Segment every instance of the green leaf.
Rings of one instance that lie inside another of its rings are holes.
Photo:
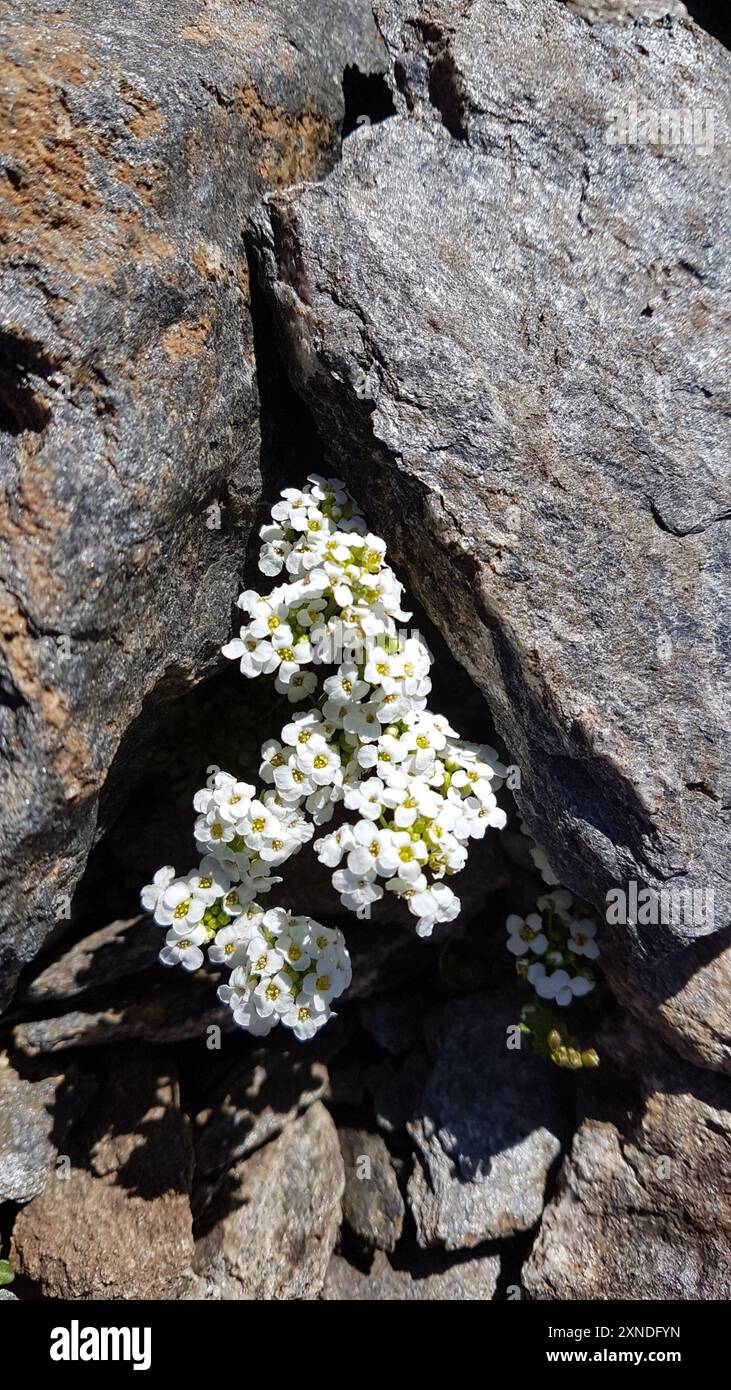
[[[6,1260],[0,1260],[0,1287],[6,1286],[13,1282],[14,1277],[14,1273],[8,1261]]]

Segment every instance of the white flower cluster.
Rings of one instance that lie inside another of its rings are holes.
[[[506,920],[507,948],[516,959],[516,969],[533,987],[541,999],[550,1000],[564,1008],[576,998],[586,996],[595,986],[595,977],[588,963],[599,958],[599,949],[595,939],[597,925],[583,914],[578,916],[574,896],[565,888],[558,888],[537,900],[537,912],[528,914],[526,919],[512,913]]]
[[[411,616],[401,611],[401,586],[385,559],[385,542],[368,532],[364,519],[340,482],[312,475],[305,490],[285,489],[262,533],[261,570],[270,577],[286,571],[289,578],[266,596],[248,590],[237,601],[248,620],[222,652],[238,662],[245,677],[274,674],[276,690],[292,704],[308,701],[261,750],[261,790],[224,772],[215,772],[194,799],[196,843],[203,861],[183,879],[166,866],[142,892],[142,904],[168,932],[162,962],[194,971],[203,963],[205,947],[211,963],[232,967],[231,982],[218,991],[240,1025],[260,1035],[279,1021],[307,1038],[330,1017],[330,1003],[349,983],[350,965],[342,934],[275,909],[266,913],[256,900],[281,880],[272,874],[313,836],[315,826],[334,825],[313,845],[321,862],[333,869],[332,881],[344,906],[362,916],[387,891],[406,901],[422,937],[459,914],[460,901],[445,880],[464,868],[470,841],[506,824],[494,794],[506,772],[491,746],[462,743],[446,718],[428,711],[431,656],[418,634],[406,634],[396,626]],[[330,667],[319,690],[316,669]]]
[[[402,586],[385,560],[385,543],[367,530],[364,519],[340,482],[312,475],[305,490],[286,489],[272,511],[272,523],[263,527],[260,568],[271,577],[285,569],[290,578],[265,597],[247,590],[238,601],[249,620],[223,649],[247,677],[273,672],[277,690],[294,703],[312,696],[318,684],[313,666],[336,666],[324,680],[320,699],[285,725],[280,738],[264,744],[260,774],[287,807],[302,808],[319,827],[332,819],[337,808],[356,815],[314,843],[320,861],[335,870],[332,880],[344,906],[362,915],[388,890],[407,902],[421,936],[459,915],[460,901],[444,880],[464,868],[470,839],[482,838],[488,827],[502,828],[507,820],[494,795],[505,772],[493,748],[462,743],[446,718],[428,711],[431,657],[420,637],[399,632],[397,624],[411,617],[401,609]]]
[[[197,821],[198,844],[212,833],[214,853],[205,854],[197,870],[179,879],[171,866],[162,867],[141,893],[142,905],[168,933],[160,958],[165,965],[180,965],[187,971],[197,970],[204,962],[204,949],[211,963],[231,969],[230,983],[219,986],[218,997],[232,1009],[235,1021],[254,1035],[263,1036],[281,1021],[301,1040],[309,1038],[333,1015],[329,1004],[350,985],[350,962],[342,932],[280,908],[265,910],[255,898],[280,880],[271,875],[269,865],[280,853],[269,834],[272,819],[280,821],[265,805],[242,793],[243,784],[221,772],[213,777],[214,786],[196,794],[197,809],[205,802],[220,805],[208,793],[229,791],[249,803],[249,815],[240,818],[234,836],[224,839],[227,823],[203,817],[205,832]],[[300,832],[296,847],[313,832],[303,822],[296,828],[289,813],[286,818],[290,836]]]

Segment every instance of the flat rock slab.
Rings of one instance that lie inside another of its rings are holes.
[[[345,0],[334,10],[327,1],[269,0],[211,7],[198,0],[73,4],[55,10],[43,0],[3,6],[1,77],[4,138],[0,182],[0,605],[4,827],[2,873],[5,882],[0,929],[0,1008],[10,997],[17,974],[64,915],[96,834],[100,788],[105,784],[104,822],[110,824],[170,699],[213,669],[226,636],[252,516],[259,499],[259,412],[242,225],[264,191],[325,173],[338,156],[343,109],[343,73],[349,63],[371,73],[384,61],[368,0]],[[123,737],[132,737],[115,763]]]
[[[78,1002],[77,1007],[66,1012],[19,1022],[13,1029],[13,1045],[28,1056],[62,1052],[71,1048],[116,1045],[136,1040],[158,1043],[198,1040],[204,1049],[221,1033],[237,1031],[229,1008],[216,1003],[217,976],[201,971],[190,977],[181,971],[158,967],[137,981],[91,994]]]
[[[494,1296],[500,1271],[499,1256],[486,1256],[454,1265],[444,1272],[416,1277],[406,1271],[393,1269],[385,1255],[380,1251],[375,1254],[370,1272],[365,1274],[353,1267],[342,1256],[334,1256],[329,1266],[321,1298],[327,1301],[490,1301]]]
[[[414,1168],[408,1184],[408,1198],[420,1245],[459,1250],[530,1229],[541,1216],[549,1170],[561,1151],[561,1138],[566,1124],[559,1079],[554,1071],[522,1051],[508,1048],[508,1030],[516,1015],[499,995],[482,994],[448,1003],[442,1011],[434,1043],[436,1058],[423,1090],[417,1114],[406,1126],[415,1146]]]
[[[156,964],[163,935],[146,914],[129,919],[115,921],[85,936],[61,953],[32,979],[22,995],[22,1006],[38,1006],[63,1000],[97,989],[106,989],[121,980],[145,970]]]
[[[254,220],[251,243],[291,381],[314,415],[331,465],[360,498],[409,586],[488,698],[511,759],[520,769],[519,809],[562,881],[603,909],[608,889],[630,885],[716,893],[713,908],[633,930],[622,925],[605,934],[605,961],[620,997],[631,964],[635,1007],[661,983],[666,998],[696,971],[691,942],[729,922],[729,722],[723,706],[728,598],[730,488],[728,382],[721,347],[728,304],[728,141],[698,129],[695,140],[621,142],[617,110],[715,111],[718,129],[728,127],[731,61],[721,45],[681,17],[634,25],[591,27],[551,0],[430,4],[428,22],[412,0],[378,0],[379,21],[401,80],[398,115],[345,141],[343,162],[325,183],[275,194]]]
[[[653,1036],[633,1023],[604,1039],[604,1051],[621,1066],[606,1078],[605,1095],[586,1087],[584,1115],[560,1174],[558,1192],[544,1213],[538,1238],[520,1278],[532,1298],[567,1300],[727,1300],[731,1294],[731,1163],[731,1093],[727,1082],[679,1062]]]
[[[322,1289],[341,1219],[341,1200],[344,1188],[344,1169],[335,1125],[319,1100],[268,1144],[232,1168],[217,1211],[211,1214],[211,1228],[196,1244],[197,1297],[221,1300],[316,1299]]]
[[[41,1194],[24,1207],[14,1225],[10,1259],[15,1270],[31,1281],[45,1297],[68,1299],[166,1299],[174,1296],[193,1259],[193,1239],[189,1197],[192,1177],[192,1148],[189,1122],[179,1109],[175,1074],[132,1048],[124,1057],[117,1053],[88,1117],[69,1139],[68,1165],[60,1166]]]

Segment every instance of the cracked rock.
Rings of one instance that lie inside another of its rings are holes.
[[[729,749],[723,659],[729,564],[728,385],[720,354],[729,277],[722,189],[728,181],[729,144],[623,142],[617,110],[678,107],[718,113],[719,129],[729,105],[731,64],[724,48],[695,26],[673,17],[656,24],[588,27],[551,0],[429,4],[429,22],[412,0],[378,0],[381,28],[400,77],[400,114],[348,138],[342,163],[324,183],[277,193],[254,219],[251,244],[290,380],[314,416],[332,469],[368,504],[370,524],[386,538],[394,564],[488,699],[511,760],[520,768],[519,808],[560,879],[603,912],[608,889],[667,886],[700,897],[639,928],[621,922],[604,931],[604,957],[614,990],[632,1006],[640,994],[672,996],[698,969],[695,942],[728,924]]]
[[[325,174],[339,151],[344,67],[354,64],[367,73],[383,67],[383,51],[367,0],[314,1],[305,8],[291,0],[209,6],[199,0],[72,3],[55,10],[42,0],[3,6],[1,68],[5,135],[0,173],[0,731],[4,760],[3,920],[0,926],[0,1008],[9,1000],[20,966],[33,957],[56,924],[62,924],[98,827],[108,825],[155,739],[166,702],[213,670],[226,635],[251,520],[260,495],[258,413],[247,265],[240,237],[247,213],[266,190]]]

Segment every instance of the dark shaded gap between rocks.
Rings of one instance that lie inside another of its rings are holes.
[[[727,48],[731,48],[731,10],[727,0],[685,0],[687,10],[696,24],[717,39]]]
[[[364,73],[355,65],[347,65],[344,72],[342,86],[345,109],[342,128],[342,138],[345,139],[363,124],[377,124],[397,113],[385,75],[378,73]]]
[[[0,432],[14,437],[24,432],[41,433],[51,420],[51,409],[39,392],[35,382],[48,380],[56,369],[39,348],[9,333],[0,333]]]

